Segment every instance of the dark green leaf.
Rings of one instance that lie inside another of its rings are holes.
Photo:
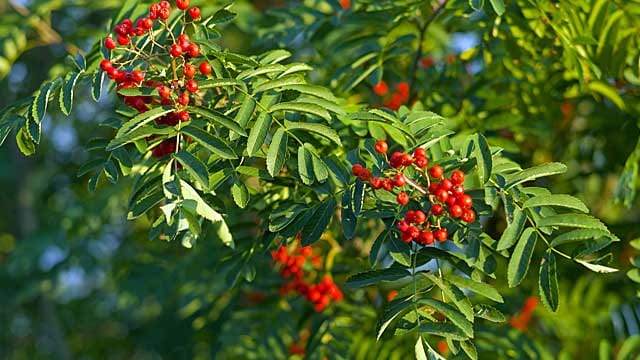
[[[505,11],[505,7],[504,0],[489,0],[494,10],[498,16],[502,16],[503,15]]]
[[[316,104],[308,102],[298,101],[291,101],[289,102],[284,102],[273,105],[269,110],[269,112],[283,111],[300,112],[306,113],[320,117],[328,121],[331,120],[331,116],[329,112],[324,108]]]
[[[523,229],[526,221],[526,214],[518,208],[515,208],[513,212],[513,218],[508,226],[503,233],[497,245],[497,250],[500,251],[508,249],[515,244]]]
[[[173,112],[173,108],[167,107],[158,107],[150,110],[146,112],[138,114],[133,118],[122,125],[122,126],[118,131],[116,135],[116,139],[123,137],[142,127],[150,122],[171,112]]]
[[[75,85],[81,73],[73,72],[68,74],[65,78],[64,83],[59,95],[59,102],[61,110],[65,115],[69,115],[71,111],[73,102],[74,92]]]
[[[353,208],[352,195],[351,189],[345,189],[342,198],[342,208],[341,215],[342,229],[346,239],[351,239],[354,235],[357,223],[357,218],[353,212]]]
[[[302,242],[303,246],[309,245],[314,243],[318,240],[329,224],[335,210],[336,202],[333,197],[330,197],[319,205],[314,212],[313,221],[306,224],[302,232]]]
[[[534,250],[537,239],[537,236],[533,228],[526,228],[523,232],[515,248],[509,261],[507,274],[509,287],[516,287],[525,277],[529,267]]]
[[[406,269],[395,267],[388,268],[379,270],[373,270],[356,274],[348,278],[345,284],[348,287],[354,288],[368,286],[377,283],[381,281],[393,281],[398,280],[410,275]]]
[[[123,136],[115,138],[109,142],[105,149],[107,151],[111,151],[119,148],[129,143],[154,135],[164,135],[169,137],[174,135],[177,133],[175,129],[171,127],[156,127],[150,124],[151,125],[145,125],[136,129],[136,130],[130,132]]]
[[[214,136],[200,128],[191,125],[182,129],[183,133],[191,137],[199,144],[209,151],[225,159],[237,159],[238,157],[234,150],[223,140]]]
[[[59,80],[57,78],[56,80],[49,82],[44,83],[38,92],[35,96],[31,108],[31,117],[35,122],[39,124],[45,116],[50,95],[52,90],[57,84]]]
[[[243,136],[247,136],[245,130],[240,127],[233,119],[215,110],[210,109],[201,107],[193,107],[188,107],[188,111],[199,115],[217,124],[225,127],[233,131],[239,135]]]
[[[481,183],[486,183],[490,179],[492,168],[492,155],[489,146],[485,137],[481,134],[476,134],[474,139],[475,145],[475,157],[477,161],[478,169],[478,173]]]
[[[498,291],[490,285],[485,283],[475,281],[471,279],[458,276],[453,274],[447,275],[447,280],[457,286],[461,288],[467,289],[472,291],[477,294],[483,296],[500,303],[504,301],[502,297]]]
[[[340,138],[336,132],[331,128],[327,126],[322,124],[302,122],[293,122],[285,121],[285,127],[290,130],[294,130],[298,129],[316,133],[323,136],[337,144],[339,146],[341,146]]]
[[[477,11],[482,9],[484,5],[484,0],[469,0],[469,5],[470,3],[471,8]]]
[[[183,207],[185,207],[190,211],[196,213],[205,218],[213,222],[220,222],[224,220],[220,214],[212,208],[204,201],[193,187],[183,180],[180,180],[180,190],[183,197]]]
[[[611,237],[611,235],[608,231],[600,229],[578,229],[576,230],[569,231],[557,236],[551,241],[550,245],[553,247],[575,242],[582,241],[590,239],[597,239],[603,237]]]
[[[205,189],[209,189],[209,180],[208,171],[206,165],[199,159],[195,156],[189,152],[185,150],[181,150],[172,156],[177,160],[184,166],[194,179],[200,183]]]
[[[471,322],[465,318],[465,316],[457,310],[451,305],[447,303],[442,302],[433,298],[423,298],[416,301],[421,305],[426,305],[431,307],[441,313],[463,332],[467,338],[473,338],[473,326]],[[421,327],[420,331],[423,331]]]
[[[475,304],[474,307],[474,313],[476,317],[482,318],[493,322],[500,323],[506,321],[506,317],[498,310],[491,306],[483,304]]]
[[[554,312],[558,309],[559,293],[557,276],[556,259],[552,252],[548,250],[542,259],[539,274],[539,293],[543,303],[548,309]]]
[[[91,93],[93,98],[96,102],[100,99],[102,91],[104,78],[104,74],[102,71],[98,70],[99,71],[96,71],[92,80],[92,93]]]
[[[561,214],[544,217],[536,221],[539,228],[546,227],[555,226],[562,227],[572,227],[579,228],[607,230],[606,226],[598,219],[589,215],[581,214]]]
[[[564,164],[553,162],[533,167],[511,174],[507,176],[507,183],[505,187],[507,190],[519,184],[539,178],[562,173],[566,172],[567,168]]]
[[[312,156],[310,152],[304,145],[298,147],[297,161],[298,159],[298,172],[300,177],[304,184],[310,185],[314,182],[313,169],[313,165]]]
[[[211,22],[217,24],[225,23],[231,21],[237,14],[223,8],[223,9],[218,10],[213,16]]]

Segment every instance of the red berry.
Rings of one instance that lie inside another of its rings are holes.
[[[135,82],[139,83],[143,81],[145,76],[144,73],[139,70],[133,70],[131,73],[131,79]]]
[[[455,204],[449,208],[449,211],[451,215],[453,218],[457,218],[461,217],[463,213],[463,209],[459,205]]]
[[[113,70],[113,65],[111,61],[107,59],[105,59],[101,61],[100,66],[101,69],[106,72],[109,72]]]
[[[398,229],[402,232],[406,232],[409,227],[410,226],[408,222],[404,220],[400,220],[396,225]]]
[[[414,150],[413,156],[417,158],[420,157],[426,157],[426,150],[423,148],[418,148]]]
[[[464,181],[464,172],[463,172],[460,170],[456,170],[451,173],[451,181],[455,184],[459,185],[463,183]]]
[[[192,44],[188,49],[189,56],[193,58],[197,57],[200,55],[201,51],[199,46],[195,44]]]
[[[418,239],[418,240],[421,244],[428,245],[432,244],[434,241],[434,234],[430,231],[422,231],[419,236]]]
[[[402,164],[404,166],[408,166],[412,165],[414,160],[412,156],[409,154],[405,154],[403,155]]]
[[[448,235],[448,233],[446,229],[439,229],[435,231],[435,237],[439,242],[443,242],[447,239]]]
[[[451,189],[452,193],[455,197],[459,197],[463,195],[464,195],[464,189],[462,185],[456,185]]]
[[[125,36],[119,35],[117,38],[117,40],[118,44],[122,45],[126,45],[129,44],[129,38]]]
[[[183,52],[183,48],[178,44],[172,44],[170,48],[170,52],[171,56],[176,57],[177,57],[181,56]]]
[[[143,19],[142,17],[142,26],[147,30],[152,28],[154,23],[153,19],[152,19],[148,17],[144,17]]]
[[[360,181],[366,182],[370,180],[371,176],[371,172],[367,169],[363,169],[359,176],[358,177]]]
[[[169,87],[162,85],[161,85],[157,87],[159,95],[162,99],[168,99],[171,93],[171,89]]]
[[[381,81],[372,88],[375,94],[376,94],[379,96],[385,96],[388,92],[388,87],[386,83],[387,82]]]
[[[112,50],[116,48],[116,43],[110,35],[109,37],[105,38],[104,42],[105,46],[108,50]]]
[[[201,14],[200,9],[197,7],[191,7],[193,8],[189,9],[189,14],[192,19],[196,20],[200,18]]]
[[[375,151],[380,154],[386,154],[388,150],[388,144],[383,140],[377,140],[376,144],[374,146]]]
[[[352,166],[352,174],[355,176],[359,176],[362,172],[364,169],[364,167],[360,164],[356,164]]]
[[[179,112],[178,113],[178,117],[181,122],[185,122],[189,120],[190,119],[190,115],[187,111],[183,110]]]
[[[376,190],[380,189],[383,185],[383,181],[379,177],[375,177],[371,179],[370,183],[372,188]]]
[[[410,90],[409,88],[409,84],[406,82],[402,82],[397,85],[398,94],[399,93],[404,100],[408,99]]]
[[[445,190],[448,191],[452,190],[453,186],[453,183],[448,179],[443,179],[440,183],[440,188]]]
[[[186,34],[180,34],[178,38],[178,43],[183,49],[183,51],[188,51],[189,47],[191,46],[191,42],[189,40],[189,36]]]
[[[425,157],[416,157],[415,160],[415,165],[420,168],[424,168],[428,166],[428,159]]]
[[[457,198],[453,196],[449,196],[445,202],[447,205],[448,206],[450,207],[456,204],[457,200]]]
[[[438,216],[439,216],[443,213],[444,209],[442,205],[438,204],[433,204],[430,211],[433,215]]]
[[[407,205],[409,202],[409,195],[404,192],[400,192],[397,196],[397,198],[396,199],[399,204],[403,206]]]
[[[393,180],[396,187],[402,187],[404,186],[406,181],[404,175],[402,174],[397,174],[394,178]]]
[[[197,71],[195,66],[191,64],[186,64],[183,68],[183,72],[184,76],[188,78],[192,78],[195,76],[196,72]]]
[[[436,196],[437,199],[442,202],[446,202],[449,197],[449,192],[441,188],[437,191]]]
[[[149,14],[149,18],[152,20],[154,20],[158,18],[159,14],[161,8],[159,4],[152,4],[150,7]]]
[[[423,211],[419,210],[416,210],[414,214],[414,220],[413,222],[417,224],[423,224],[426,220],[426,215]]]
[[[351,0],[340,0],[339,3],[343,10],[347,10],[351,5]]]
[[[383,188],[388,191],[392,191],[394,187],[393,181],[391,179],[385,178],[383,181]]]
[[[415,226],[411,226],[407,229],[406,233],[412,238],[417,238],[420,234],[420,230]]]
[[[199,65],[199,69],[200,71],[203,75],[207,75],[211,73],[212,71],[212,69],[209,63],[207,62],[203,62]]]
[[[397,169],[402,167],[403,166],[404,154],[400,152],[396,151],[392,155],[389,161],[391,167],[395,168]]]
[[[188,0],[176,0],[176,4],[177,8],[181,10],[185,10],[189,7],[190,1]]]
[[[161,8],[164,8],[169,9],[171,5],[170,5],[169,1],[164,0],[159,3],[159,4]]]
[[[190,98],[188,94],[187,93],[183,93],[178,96],[178,103],[183,106],[187,106],[189,104],[190,100]]]
[[[435,195],[439,189],[440,187],[440,183],[438,182],[433,182],[429,185],[428,189],[429,193]]]
[[[473,205],[473,201],[470,195],[465,194],[457,199],[457,203],[464,209],[470,209]]]
[[[464,210],[463,211],[461,217],[463,221],[468,223],[472,223],[474,222],[476,218],[476,214],[474,210],[470,209],[466,209]]]
[[[161,7],[161,8],[158,13],[158,17],[165,20],[169,18],[170,16],[170,8],[168,7]]]
[[[431,177],[436,178],[441,178],[443,175],[444,171],[442,167],[437,165],[434,165],[429,169],[429,173]]]
[[[193,93],[198,91],[198,83],[194,80],[188,80],[185,85],[186,90]]]

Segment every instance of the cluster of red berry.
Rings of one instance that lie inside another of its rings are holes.
[[[533,296],[529,296],[526,300],[524,304],[520,313],[511,317],[510,324],[515,328],[522,331],[526,331],[534,311],[537,307],[539,303],[538,297]]]
[[[391,169],[387,178],[373,177],[370,171],[359,164],[352,165],[352,173],[364,182],[368,182],[374,190],[383,189],[390,192],[396,188],[400,189],[396,196],[397,203],[406,207],[412,198],[402,189],[408,184],[421,195],[428,199],[429,210],[426,212],[421,209],[407,210],[404,217],[397,222],[397,227],[400,231],[402,240],[408,243],[412,241],[422,245],[430,245],[436,240],[443,242],[449,237],[447,230],[441,226],[442,217],[447,216],[468,223],[473,223],[476,219],[476,212],[472,209],[473,200],[465,191],[463,185],[465,174],[460,170],[454,170],[448,179],[444,177],[444,169],[437,164],[427,169],[429,163],[425,149],[417,148],[412,154],[395,151],[388,160]],[[426,189],[406,176],[405,170],[413,166],[418,174],[428,184]],[[376,152],[387,157],[388,145],[384,140],[378,140],[374,147]]]
[[[388,108],[394,110],[398,110],[401,105],[405,103],[409,100],[410,92],[409,84],[406,82],[400,82],[397,86],[395,92],[385,101],[383,105]],[[385,81],[381,81],[373,87],[374,93],[382,97],[386,96],[388,94],[389,90],[388,86]]]
[[[287,279],[291,279],[280,288],[281,295],[285,295],[292,292],[296,292],[314,304],[315,311],[320,312],[330,305],[331,301],[340,301],[343,297],[342,293],[330,276],[324,276],[320,282],[316,283],[312,281],[313,276],[305,276],[305,268],[310,269],[319,268],[321,264],[321,258],[313,253],[311,246],[297,247],[280,246],[278,250],[272,252],[272,258],[279,265],[281,275]]]
[[[153,28],[157,21],[165,29],[169,29],[167,20],[171,14],[171,5],[167,0],[149,5],[149,15],[136,20],[135,25],[131,19],[125,19],[114,27],[114,32],[118,35],[115,41],[110,34],[104,41],[105,48],[111,51],[121,51],[135,54],[148,63],[148,68],[159,81],[150,80],[144,81],[146,73],[139,69],[128,71],[127,66],[133,63],[130,59],[118,62],[107,59],[103,59],[100,64],[101,69],[113,80],[118,84],[117,89],[148,87],[157,91],[157,96],[152,95],[136,96],[124,96],[124,103],[142,113],[148,111],[154,105],[173,106],[176,111],[154,120],[159,125],[174,126],[181,122],[190,121],[190,114],[185,108],[191,101],[191,96],[199,91],[199,85],[196,78],[198,70],[206,78],[213,70],[207,61],[201,61],[198,66],[190,63],[201,55],[201,48],[196,44],[191,42],[187,34],[181,33],[176,39],[172,32],[166,37],[169,44],[163,46],[156,41],[158,37],[154,37]],[[177,139],[166,139],[151,150],[153,156],[157,158],[163,157],[175,151],[178,145]],[[137,47],[131,39],[147,34],[153,39],[152,48],[157,45],[159,53],[155,54],[145,54],[143,50]],[[201,13],[198,7],[189,8],[190,0],[176,0],[176,6],[179,10],[188,11],[190,18],[194,21],[200,19]],[[161,62],[151,63],[153,57],[157,58],[170,55],[170,69],[157,69]],[[170,78],[162,78],[163,71]]]

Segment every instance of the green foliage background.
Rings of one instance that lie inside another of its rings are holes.
[[[482,131],[491,145],[503,147],[507,156],[527,167],[550,161],[565,162],[569,172],[540,180],[536,185],[578,197],[623,241],[612,244],[613,263],[621,272],[603,275],[588,272],[574,263],[559,261],[560,303],[557,314],[539,306],[527,331],[523,333],[506,324],[480,324],[475,331],[479,358],[631,359],[638,354],[640,315],[634,282],[625,275],[635,251],[630,242],[640,236],[640,213],[636,196],[640,155],[640,59],[640,3],[636,1],[506,1],[503,15],[497,1],[448,1],[433,15],[440,5],[430,1],[352,1],[352,9],[343,12],[337,1],[236,1],[237,19],[223,26],[222,46],[249,56],[282,47],[313,68],[308,81],[331,88],[347,111],[356,111],[361,103],[379,104],[383,101],[370,88],[383,79],[393,87],[402,80],[411,83],[412,95],[425,109],[445,116],[448,126],[463,136]],[[126,222],[130,179],[115,186],[103,180],[94,194],[87,191],[86,178],[76,178],[77,169],[88,159],[85,143],[110,131],[97,125],[112,113],[116,97],[105,95],[95,104],[87,87],[77,87],[72,115],[51,110],[43,121],[43,137],[35,155],[25,159],[10,136],[0,152],[0,359],[211,359],[288,358],[288,346],[300,338],[302,329],[311,329],[313,339],[330,358],[381,359],[414,356],[414,340],[399,336],[376,343],[375,323],[385,301],[387,289],[344,290],[348,298],[329,313],[316,314],[302,301],[278,297],[278,273],[272,270],[268,250],[260,248],[250,267],[236,258],[253,248],[255,215],[236,210],[227,217],[238,247],[234,250],[224,246],[214,237],[199,240],[192,248],[147,238],[151,218]],[[35,92],[43,81],[65,74],[71,66],[66,53],[90,49],[122,4],[118,1],[32,1],[23,6],[17,1],[0,4],[0,108]],[[338,284],[344,284],[347,276],[368,268],[369,247],[377,229],[362,224],[354,240],[340,240],[342,248],[331,261]],[[508,317],[518,313],[526,297],[539,295],[537,280],[530,275],[518,288],[498,288],[505,300],[498,308]],[[362,144],[357,137],[382,133],[377,127],[353,128],[343,149],[353,149]],[[485,225],[485,232],[497,238],[505,226],[503,213]],[[195,2],[208,14],[226,4],[222,1]],[[431,56],[436,64],[425,69],[418,60]],[[333,248],[328,241],[315,244],[327,254]],[[472,46],[462,49],[459,43],[471,39]]]

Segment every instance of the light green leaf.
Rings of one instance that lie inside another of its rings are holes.
[[[183,207],[185,207],[189,210],[196,213],[209,220],[213,222],[220,222],[224,221],[221,215],[207,204],[200,196],[195,189],[184,180],[180,180],[181,192],[184,199],[183,202]]]
[[[38,124],[40,123],[46,114],[47,106],[49,101],[49,97],[53,89],[57,86],[59,79],[55,79],[54,81],[44,83],[38,92],[35,96],[31,108],[31,116],[34,121]]]
[[[562,173],[566,172],[567,168],[564,164],[553,162],[544,164],[540,165],[523,170],[507,176],[507,183],[504,189],[509,189],[519,184],[539,178]]]
[[[592,91],[604,96],[614,103],[619,109],[623,110],[627,109],[624,101],[618,93],[615,88],[603,82],[599,81],[592,81],[587,84],[587,87]]]
[[[416,343],[414,348],[415,352],[416,360],[428,360],[428,359],[424,346],[423,340],[421,336],[419,336]]]
[[[339,146],[341,146],[341,141],[339,136],[336,131],[326,125],[315,123],[299,122],[295,122],[285,121],[285,127],[290,130],[303,130],[316,133],[327,138],[335,143]]]
[[[266,81],[262,83],[258,86],[254,88],[254,94],[274,89],[280,88],[284,86],[298,84],[304,84],[305,82],[303,77],[298,75],[290,75],[292,76],[287,76],[276,80],[272,80]]]
[[[426,305],[431,307],[441,313],[463,332],[465,336],[469,338],[473,338],[474,331],[473,330],[473,326],[471,322],[465,318],[465,316],[457,310],[451,305],[447,303],[442,302],[433,298],[422,298],[416,301],[421,305]],[[421,327],[419,331],[424,331]]]
[[[471,7],[473,9],[477,11],[482,10],[482,9],[484,5],[484,0],[469,0],[469,4]]]
[[[529,208],[543,206],[555,206],[569,208],[577,210],[588,213],[589,211],[586,205],[580,200],[574,197],[569,195],[559,194],[554,194],[552,195],[536,196],[529,199],[523,204],[523,208]]]
[[[260,67],[256,69],[248,69],[243,71],[236,76],[236,79],[243,80],[248,78],[252,78],[257,76],[262,75],[278,72],[282,72],[286,69],[284,65],[278,64],[272,64],[266,66]]]
[[[600,229],[579,229],[575,230],[569,231],[555,237],[550,244],[553,248],[554,247],[575,242],[591,239],[595,239],[603,237],[611,237],[612,235],[608,231]]]
[[[176,131],[173,127],[156,127],[150,124],[138,128],[130,132],[123,136],[112,139],[108,144],[105,149],[107,151],[111,151],[121,147],[127,144],[147,137],[153,135],[164,135],[170,137],[178,133]]]
[[[504,0],[489,0],[494,10],[498,16],[502,16],[503,15],[505,11],[505,7]]]
[[[479,295],[483,296],[500,303],[504,301],[502,297],[498,291],[490,285],[482,282],[478,282],[471,279],[458,276],[453,274],[447,275],[447,280],[458,287],[470,290]]]
[[[507,275],[509,287],[515,287],[522,281],[527,274],[537,239],[537,236],[533,228],[526,228],[523,232],[515,248],[509,261]]]
[[[29,156],[35,154],[36,150],[35,145],[28,134],[26,128],[24,127],[19,129],[16,135],[16,143],[19,149],[25,156]]]
[[[285,162],[287,152],[287,148],[288,136],[283,128],[278,128],[273,137],[270,145],[268,150],[266,162],[267,164],[267,169],[270,175],[277,176],[280,172]]]
[[[292,101],[286,102],[279,103],[273,106],[269,110],[269,112],[284,111],[301,112],[306,113],[320,117],[328,121],[331,120],[331,116],[327,110],[320,106],[316,104],[308,102],[298,101]]]
[[[204,189],[209,189],[209,182],[208,171],[206,165],[199,159],[195,156],[189,152],[185,150],[181,150],[172,156],[177,160],[183,165],[196,181],[197,181],[202,185]]]
[[[92,91],[91,93],[93,98],[96,103],[100,99],[103,87],[104,75],[104,74],[101,70],[97,70],[99,71],[96,71],[92,80]]]
[[[310,185],[314,182],[313,169],[313,163],[312,156],[309,150],[304,146],[299,146],[298,151],[297,157],[298,163],[298,172],[301,179],[305,185]]]
[[[607,231],[606,226],[598,219],[589,215],[583,214],[559,214],[540,218],[542,219],[537,220],[537,224],[538,228],[555,226],[560,227],[569,227],[593,229],[599,229]]]
[[[471,341],[461,341],[460,344],[463,350],[471,360],[478,360],[478,356],[476,348],[473,342]]]
[[[241,208],[245,208],[248,203],[250,197],[248,189],[244,183],[240,182],[237,178],[231,188],[231,192],[235,203]]]
[[[225,159],[238,159],[237,155],[230,145],[223,140],[214,136],[200,128],[191,125],[182,129],[183,133],[189,136],[199,144],[209,151]]]
[[[265,142],[268,132],[271,126],[272,118],[270,114],[265,113],[261,113],[258,117],[250,131],[247,141],[247,151],[249,156],[253,156],[257,154],[260,149]]]
[[[600,273],[610,273],[619,271],[618,269],[605,266],[587,262],[589,261],[580,260],[576,259],[575,261],[580,264],[592,271]]]
[[[474,307],[474,313],[476,317],[482,318],[495,323],[501,323],[506,321],[506,317],[498,310],[491,306],[483,304],[475,304]]]
[[[505,230],[502,235],[497,245],[497,250],[500,251],[508,249],[515,244],[523,229],[525,224],[526,218],[526,214],[518,208],[515,208],[513,214],[513,218],[511,222]]]

